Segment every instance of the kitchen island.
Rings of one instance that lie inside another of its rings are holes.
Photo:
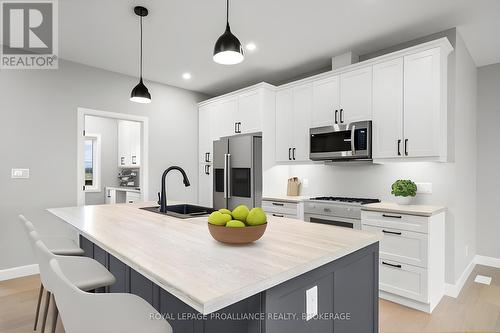
[[[269,216],[267,231],[259,241],[246,245],[228,245],[217,242],[209,235],[206,217],[180,219],[139,209],[152,203],[75,207],[49,209],[49,211],[76,229],[80,235],[80,242],[87,255],[101,262],[117,277],[117,283],[109,288],[108,292],[130,292],[143,297],[168,319],[175,332],[194,332],[198,333],[225,332],[378,332],[378,244],[381,234]],[[317,316],[307,321],[305,313],[315,313],[313,305],[317,305]],[[312,299],[306,303],[306,293]]]

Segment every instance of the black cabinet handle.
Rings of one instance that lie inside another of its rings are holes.
[[[293,148],[292,151],[292,156],[293,160],[296,160],[295,155],[296,148]]]
[[[272,205],[277,206],[284,206],[284,204],[283,203],[279,203],[273,202]]]
[[[390,234],[398,235],[402,235],[402,233],[400,232],[396,232],[384,230],[382,230],[383,233]]]
[[[293,159],[291,157],[291,152],[292,148],[289,148],[289,153],[288,151],[289,159],[289,160]]]
[[[137,160],[136,162],[137,159],[137,156],[132,156],[132,163],[133,165],[137,164]]]
[[[205,155],[205,162],[210,162],[210,152],[206,152]]]
[[[272,216],[279,217],[284,217],[284,215],[280,214],[274,214],[273,212]]]
[[[383,217],[394,218],[396,218],[401,219],[402,217],[403,216],[397,215],[392,215],[386,214],[382,214]]]
[[[396,268],[401,268],[403,267],[399,264],[394,264],[388,263],[383,261],[382,264],[385,265],[390,266]]]
[[[205,165],[205,174],[208,175],[210,174],[210,165]]]
[[[120,161],[122,166],[123,165],[125,164],[125,157],[121,157]]]
[[[340,109],[340,123],[344,123],[344,115],[343,117],[344,112],[343,109]]]
[[[238,130],[238,133],[241,133],[241,127],[240,129],[241,125],[241,122],[238,122],[238,128],[237,126]]]
[[[408,144],[408,139],[405,139],[404,148],[405,157],[406,156],[408,156],[408,149],[407,151],[408,147],[407,148]]]
[[[401,142],[400,138],[397,142],[397,155],[400,156],[401,156],[400,146]]]
[[[335,110],[335,118],[334,116],[335,120],[335,124],[338,124],[338,110]]]

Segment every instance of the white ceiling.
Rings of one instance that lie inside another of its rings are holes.
[[[286,81],[306,73],[320,70],[330,65],[331,56],[350,50],[363,54],[456,26],[463,37],[475,61],[478,66],[500,62],[500,1],[496,0],[237,0],[231,0],[230,22],[233,31],[244,44],[251,41],[257,43],[257,51],[247,52],[245,61],[239,65],[226,67],[212,62],[213,44],[225,27],[225,0],[59,0],[60,20],[60,56],[65,59],[134,76],[138,75],[138,51],[139,32],[138,19],[131,9],[136,5],[145,5],[151,12],[144,22],[144,66],[145,78],[151,80],[213,95],[233,90],[260,81],[275,83]],[[192,72],[192,80],[186,81],[181,77],[184,72]]]

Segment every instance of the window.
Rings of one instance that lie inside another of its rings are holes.
[[[84,158],[85,180],[84,178],[85,190],[87,192],[101,192],[100,185],[100,148],[101,140],[100,135],[96,134],[90,134],[85,136],[84,143]]]

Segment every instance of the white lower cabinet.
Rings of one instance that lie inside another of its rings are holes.
[[[379,281],[380,297],[423,311],[430,313],[439,302],[444,294],[444,268],[445,264],[444,249],[444,229],[445,213],[443,212],[430,216],[420,216],[390,212],[362,211],[361,221],[363,230],[382,233],[383,237],[380,243]]]
[[[201,163],[199,166],[199,175],[198,198],[198,204],[202,206],[209,207],[213,207],[213,175],[212,164]]]
[[[275,217],[283,217],[295,219],[301,219],[302,217],[301,210],[299,202],[286,201],[276,200],[272,200],[262,199],[262,208],[266,213]]]

